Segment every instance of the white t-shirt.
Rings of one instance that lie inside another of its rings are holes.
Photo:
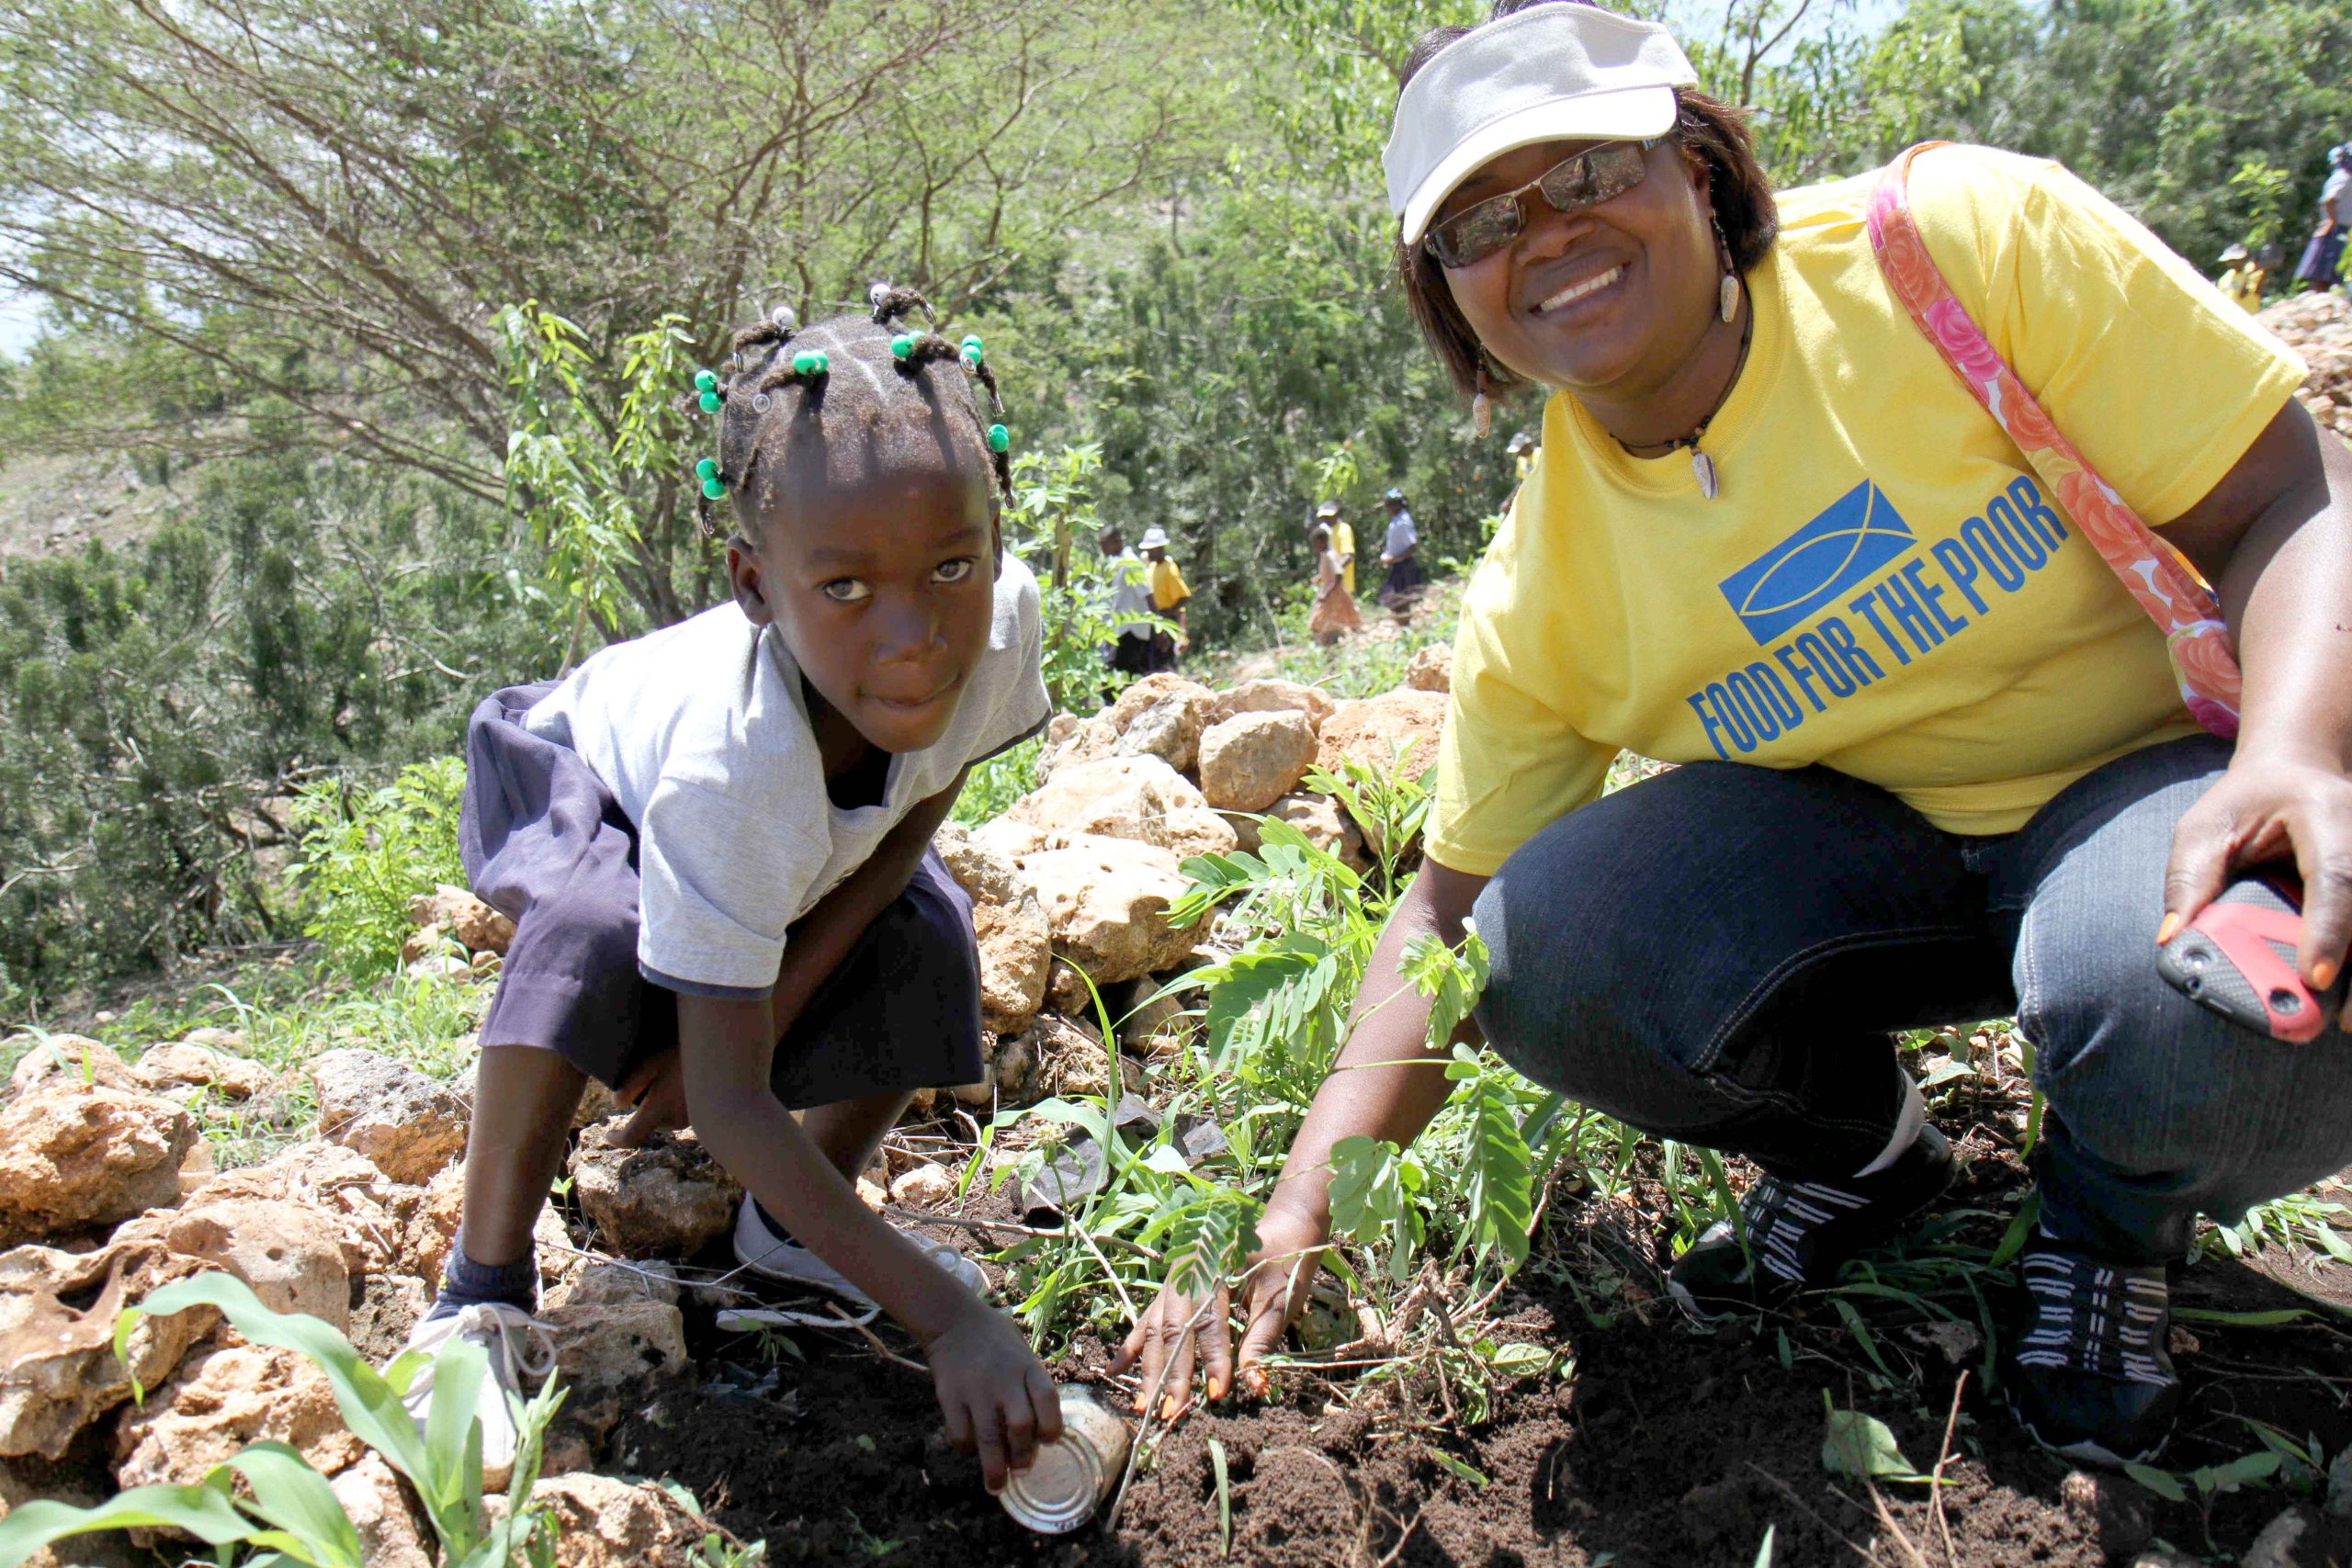
[[[1408,510],[1399,510],[1388,523],[1384,547],[1384,555],[1392,560],[1402,557],[1414,550],[1418,543],[1417,526]]]
[[[2325,218],[2332,203],[2339,222],[2352,221],[2352,211],[2345,199],[2348,190],[2352,190],[2352,172],[2338,166],[2331,172],[2324,184],[2321,198],[2321,216]]]
[[[1159,623],[1152,616],[1154,606],[1145,564],[1131,547],[1104,561],[1106,580],[1111,588],[1109,617],[1117,623],[1117,631],[1122,635],[1133,632],[1148,635],[1157,631]]]
[[[1051,708],[1040,671],[1042,636],[1038,588],[1027,566],[1008,551],[1001,563],[989,641],[939,743],[890,758],[883,801],[847,810],[831,805],[797,666],[779,635],[754,626],[732,602],[594,656],[522,718],[525,728],[578,752],[639,829],[641,902],[638,955],[641,973],[658,986],[695,994],[747,998],[766,993],[777,974],[788,927],[873,853],[883,836],[916,804],[947,788],[966,766],[997,753],[1044,726]]]

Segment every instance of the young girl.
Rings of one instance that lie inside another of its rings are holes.
[[[1333,548],[1329,528],[1319,524],[1310,533],[1310,545],[1317,557],[1316,597],[1310,615],[1309,629],[1318,644],[1328,647],[1337,644],[1343,631],[1360,629],[1362,622],[1355,601],[1345,586],[1340,560]]]
[[[429,1351],[460,1337],[484,1344],[502,1396],[546,1372],[553,1359],[536,1306],[532,1224],[564,1159],[570,1118],[591,1075],[636,1106],[623,1142],[687,1122],[747,1191],[733,1245],[747,1270],[888,1310],[925,1348],[951,1439],[978,1456],[991,1492],[1061,1426],[1053,1383],[1009,1321],[980,1300],[980,1272],[948,1247],[895,1230],[859,1202],[851,1185],[915,1090],[981,1077],[978,962],[967,904],[930,846],[971,766],[1038,731],[1046,719],[1037,585],[999,538],[999,492],[1010,492],[1005,433],[982,416],[974,381],[996,393],[977,337],[958,345],[898,323],[921,297],[876,284],[872,312],[796,332],[790,311],[736,334],[729,376],[696,378],[717,423],[717,457],[698,466],[706,498],[732,504],[731,603],[593,657],[561,684],[508,688],[485,700],[469,723],[461,848],[478,892],[517,921],[498,992],[485,1019],[460,1231],[439,1297],[409,1342]],[[484,1398],[481,1408],[486,1483],[503,1484],[515,1444],[507,1397]],[[408,1403],[422,1416],[428,1383],[420,1379]]]

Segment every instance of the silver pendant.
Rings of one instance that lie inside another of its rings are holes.
[[[1716,498],[1719,489],[1718,476],[1713,461],[1706,453],[1695,447],[1691,450],[1691,467],[1694,479],[1703,496],[1710,501]]]
[[[1722,322],[1729,323],[1735,319],[1740,292],[1740,285],[1736,273],[1726,272],[1722,277],[1719,288],[1719,312]]]

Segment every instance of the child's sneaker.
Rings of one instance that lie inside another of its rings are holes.
[[[1932,1126],[1923,1126],[1917,1141],[1887,1168],[1869,1176],[1828,1181],[1797,1181],[1764,1174],[1747,1192],[1740,1210],[1747,1240],[1730,1220],[1710,1227],[1668,1271],[1668,1291],[1686,1312],[1703,1319],[1783,1303],[1804,1290],[1830,1282],[1842,1261],[1892,1235],[1949,1189],[1957,1172],[1950,1141]]]
[[[2030,1314],[2004,1361],[2002,1387],[2010,1408],[2027,1433],[2046,1449],[2074,1461],[2115,1467],[2153,1461],[2170,1436],[2182,1399],[2181,1383],[2168,1352],[2169,1299],[2163,1268],[2110,1265],[2048,1238],[2036,1238],[2020,1261],[2020,1274]]]
[[[417,1323],[404,1348],[433,1355],[453,1340],[466,1339],[484,1347],[489,1367],[476,1406],[481,1429],[484,1491],[503,1491],[511,1475],[518,1435],[508,1399],[529,1397],[524,1382],[539,1383],[555,1370],[556,1354],[548,1325],[518,1306],[500,1302],[481,1302]],[[401,1402],[421,1429],[426,1422],[435,1370],[430,1363],[420,1370]]]
[[[865,1292],[804,1246],[777,1235],[768,1224],[753,1200],[746,1195],[740,1207],[734,1239],[734,1252],[740,1263],[752,1272],[778,1282],[829,1292],[868,1310],[878,1306]],[[945,1272],[978,1295],[987,1295],[987,1279],[977,1264],[947,1244],[910,1231],[901,1233]]]

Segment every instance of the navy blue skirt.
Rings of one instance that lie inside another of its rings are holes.
[[[640,897],[637,831],[611,793],[576,752],[524,729],[518,719],[554,688],[552,682],[503,689],[481,703],[469,721],[459,849],[476,894],[514,920],[516,930],[479,1035],[482,1043],[550,1048],[587,1074],[616,1089],[640,1066],[677,1043],[676,994],[644,980],[636,964]],[[978,964],[969,901],[933,851],[927,851],[905,891],[878,915],[778,1041],[770,1083],[779,1101],[792,1109],[978,1081],[983,1075]]]

